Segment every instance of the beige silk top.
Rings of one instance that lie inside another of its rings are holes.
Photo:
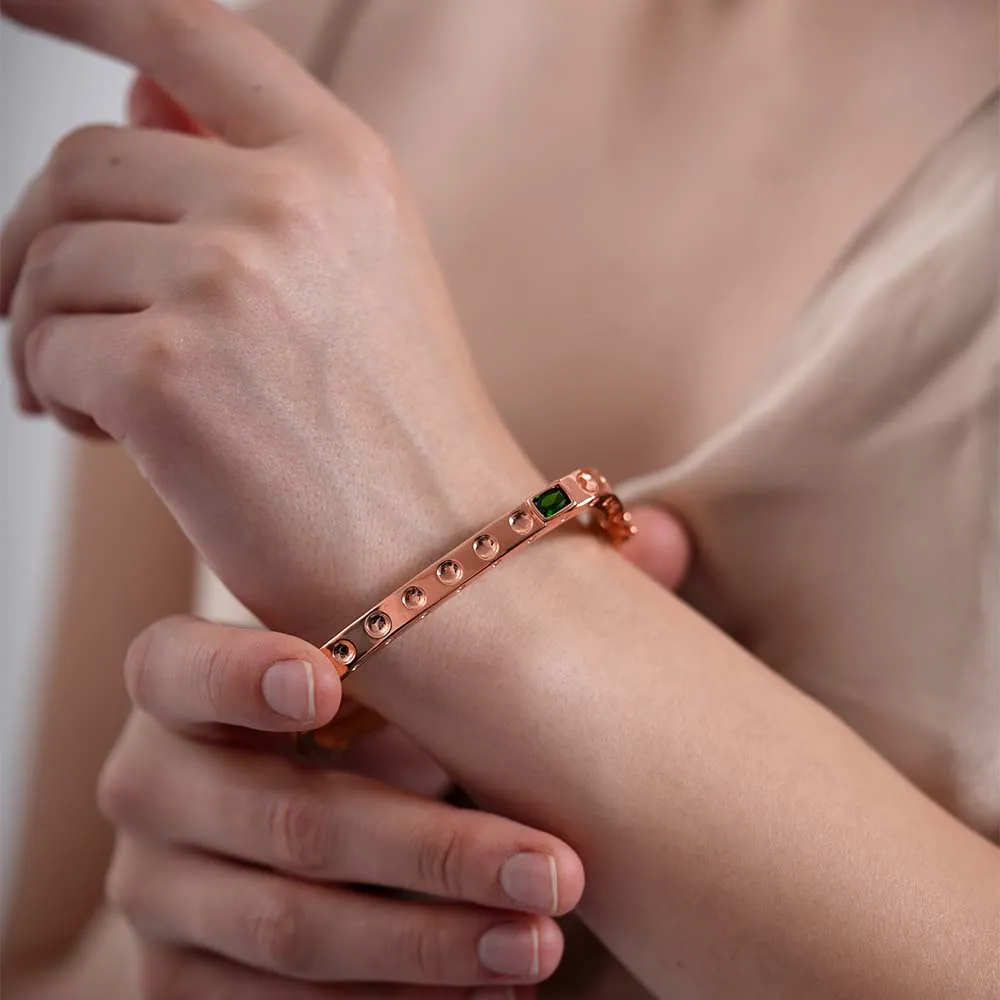
[[[381,5],[367,16],[344,4],[320,19],[277,21],[275,31],[389,140],[421,204],[482,376],[505,419],[541,470],[554,476],[591,462],[621,483],[629,500],[661,501],[679,513],[690,529],[697,554],[682,596],[774,669],[843,719],[929,795],[992,840],[1000,836],[1000,599],[998,595],[998,381],[997,99],[993,95],[929,155],[819,275],[802,309],[759,319],[774,332],[755,336],[728,329],[722,352],[705,351],[720,304],[705,300],[703,328],[670,313],[670,290],[657,286],[656,268],[676,252],[657,209],[656,162],[640,160],[629,182],[614,179],[619,159],[596,160],[574,144],[576,133],[615,130],[617,120],[596,115],[574,131],[574,104],[559,90],[519,94],[517,65],[477,51],[467,18],[416,18],[424,4]],[[208,583],[201,604],[211,615],[233,618],[217,583]],[[621,193],[607,205],[580,195],[608,175]],[[500,142],[509,103],[519,108],[521,143]],[[620,216],[644,248],[634,260],[618,237]],[[374,44],[383,57],[375,84],[365,55]],[[518,37],[518,59],[540,58],[530,42]],[[614,386],[612,407],[587,405]],[[567,147],[577,167],[561,178]],[[513,37],[521,28],[509,20],[496,28]],[[642,244],[648,230],[663,254]],[[684,396],[688,372],[699,393]],[[573,44],[597,45],[586,33]],[[633,182],[649,187],[637,200]],[[600,73],[600,49],[589,55]]]

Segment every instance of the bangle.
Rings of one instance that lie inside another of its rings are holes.
[[[614,546],[623,543],[637,531],[607,480],[595,469],[584,468],[564,476],[487,525],[398,588],[320,647],[334,664],[340,678],[344,680],[379,650],[387,646],[402,632],[511,553],[582,514],[590,514],[591,525]],[[378,728],[382,721],[375,713],[356,705],[323,728],[299,735],[298,750],[309,757],[316,751],[343,751],[353,740]]]

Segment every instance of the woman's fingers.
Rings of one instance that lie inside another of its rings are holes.
[[[583,891],[583,866],[574,852],[558,838],[496,815],[463,809],[393,789],[351,773],[303,769],[290,761],[229,747],[204,747],[139,718],[134,719],[101,778],[102,809],[118,827],[314,880],[384,886],[500,909],[562,914],[576,906]]]
[[[336,103],[324,88],[289,56],[251,25],[212,0],[5,0],[4,12],[27,25],[71,40],[126,62],[148,74],[212,132],[237,145],[260,146],[314,131]]]
[[[479,908],[401,900],[303,881],[124,836],[119,841],[108,879],[108,896],[143,936],[168,944],[200,948],[257,969],[302,980],[333,982],[354,981],[468,986],[504,982],[536,982],[553,973],[562,955],[563,941],[558,926],[550,917],[513,915]]]
[[[454,783],[436,761],[414,741],[399,729],[390,725],[351,744],[338,761],[339,769],[364,775],[394,788],[401,789],[427,798],[442,799]]]
[[[58,144],[44,170],[37,176],[5,223],[0,244],[0,311],[6,312],[31,245],[47,229],[60,223],[103,219],[171,223],[196,210],[212,210],[233,171],[230,162],[233,152],[193,136],[147,129],[134,129],[108,125],[91,125],[71,133]]]
[[[172,262],[169,236],[159,231],[165,227],[133,222],[91,222],[87,223],[65,223],[48,229],[33,242],[25,259],[10,310],[10,344],[15,373],[23,375],[24,344],[36,326],[50,314],[71,313],[128,313],[142,311],[153,303]]]
[[[237,260],[238,250],[224,247],[221,240],[190,238],[192,234],[178,226],[118,220],[62,223],[47,229],[33,241],[22,264],[10,308],[9,341],[12,365],[17,379],[26,381],[38,399],[49,398],[68,406],[78,403],[84,367],[92,367],[100,380],[106,381],[115,359],[125,360],[147,345],[139,336],[127,337],[124,343],[116,343],[112,335],[120,326],[107,322],[107,334],[92,344],[76,339],[62,341],[60,355],[73,359],[69,373],[50,363],[45,378],[33,378],[27,367],[27,344],[39,326],[51,318],[56,324],[63,315],[97,318],[144,311],[157,303],[199,300],[214,295],[211,285],[222,268],[251,268],[250,262]],[[58,390],[69,374],[68,390],[75,400]],[[48,331],[68,336],[68,327]],[[94,366],[84,365],[87,358],[102,362]],[[145,327],[137,322],[133,328],[138,334]]]
[[[146,313],[116,315],[82,314],[50,314],[37,324],[19,350],[15,365],[23,368],[27,385],[40,406],[50,411],[71,429],[95,425],[106,433],[114,420],[114,412],[120,401],[117,395],[128,392],[128,380],[138,362],[132,357],[138,329]],[[93,376],[93,366],[88,362],[96,356],[102,359],[103,379],[99,382]]]
[[[60,341],[60,353],[84,350],[104,357],[110,350],[119,361],[125,356],[121,349],[134,342],[134,337],[116,345],[112,336],[123,324],[108,323],[106,334],[101,327],[110,314],[139,313],[153,303],[157,291],[169,273],[168,239],[162,241],[158,226],[132,222],[95,222],[87,223],[65,223],[48,228],[32,242],[23,260],[10,263],[18,279],[9,306],[8,350],[11,367],[24,408],[30,411],[47,407],[72,429],[78,429],[76,421],[92,423],[93,410],[87,408],[83,393],[91,379],[82,378],[84,365],[74,364],[71,371],[60,371],[59,383],[69,383],[70,394],[60,392],[56,383],[29,372],[28,341],[41,326],[43,337],[66,336],[72,327],[79,333],[75,339]],[[79,322],[61,323],[57,332],[53,325],[67,313]],[[96,343],[78,336],[91,331],[98,333]],[[79,417],[66,417],[70,411],[77,411]],[[113,367],[107,363],[103,367],[106,374]],[[5,256],[11,248],[4,242]]]
[[[573,908],[582,894],[583,876],[580,859],[559,839],[502,818],[460,809],[384,787],[354,774],[309,770],[290,760],[191,740],[182,734],[187,728],[218,723],[276,731],[303,728],[284,708],[275,717],[275,701],[296,693],[288,704],[302,706],[302,667],[326,670],[330,716],[340,695],[333,664],[320,651],[290,636],[212,625],[193,618],[173,618],[148,629],[129,652],[126,674],[130,694],[142,711],[134,713],[100,780],[100,805],[119,830],[119,847],[109,882],[109,894],[144,939],[171,946],[174,957],[196,949],[254,969],[246,990],[272,988],[267,974],[317,982],[409,983],[453,987],[537,982],[553,972],[562,954],[562,937],[551,916]],[[345,888],[350,885],[381,886],[437,898],[440,902],[401,900]],[[291,687],[268,691],[268,671],[276,663],[298,669]],[[200,971],[224,976],[242,974],[232,964],[215,962]],[[320,687],[311,691],[313,724],[322,724]]]
[[[89,226],[67,224],[109,219],[153,223],[171,223],[194,209],[212,209],[212,192],[226,179],[226,161],[212,145],[188,136],[108,126],[89,126],[70,134],[57,146],[45,170],[34,179],[5,223],[0,238],[0,315],[12,314],[14,328],[7,344],[21,409],[37,414],[44,409],[40,395],[27,380],[24,345],[35,324],[61,300],[70,310],[121,311],[149,304],[153,281],[162,286],[178,266],[164,261],[160,251],[143,264],[142,257],[150,248],[150,240],[140,238],[144,230],[95,221]],[[73,429],[90,429],[93,421],[68,415],[67,406],[52,405],[55,414]],[[125,283],[142,266],[150,276],[150,266],[160,262],[156,277],[142,288]],[[159,225],[156,235],[165,236],[169,228]]]
[[[127,110],[129,124],[140,128],[155,129],[198,135],[205,135],[199,123],[152,79],[144,74],[138,74],[134,80],[128,93]]]
[[[237,998],[241,1000],[533,1000],[537,993],[532,986],[432,987],[397,984],[368,985],[364,984],[330,985],[297,981],[252,969],[197,950],[164,945],[143,945],[140,956],[142,1000],[203,1000],[207,997]]]
[[[202,724],[222,724],[275,732],[291,732],[322,725],[333,718],[340,703],[340,682],[331,661],[317,648],[291,635],[213,624],[193,617],[179,616],[159,621],[140,634],[128,651],[125,669],[126,684],[135,705],[166,724],[181,727]]]
[[[680,585],[687,572],[691,557],[690,543],[681,521],[666,508],[646,504],[633,510],[633,521],[639,529],[635,537],[622,547],[621,552],[630,561],[667,589],[674,590]]]

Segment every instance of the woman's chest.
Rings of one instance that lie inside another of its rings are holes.
[[[847,240],[873,189],[825,183],[844,159],[826,155],[830,146],[803,107],[779,99],[790,83],[779,73],[761,74],[768,45],[747,46],[738,26],[686,42],[677,33],[696,31],[659,2],[508,4],[438,0],[430,5],[368,4],[353,26],[337,60],[335,90],[387,139],[417,197],[483,379],[507,423],[540,467],[553,473],[584,461],[598,464],[616,479],[668,465],[724,423],[739,407],[776,342],[784,338],[804,302]]]

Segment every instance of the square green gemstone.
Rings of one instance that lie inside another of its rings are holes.
[[[572,504],[567,492],[559,485],[549,488],[533,498],[532,503],[545,520],[551,518]]]

